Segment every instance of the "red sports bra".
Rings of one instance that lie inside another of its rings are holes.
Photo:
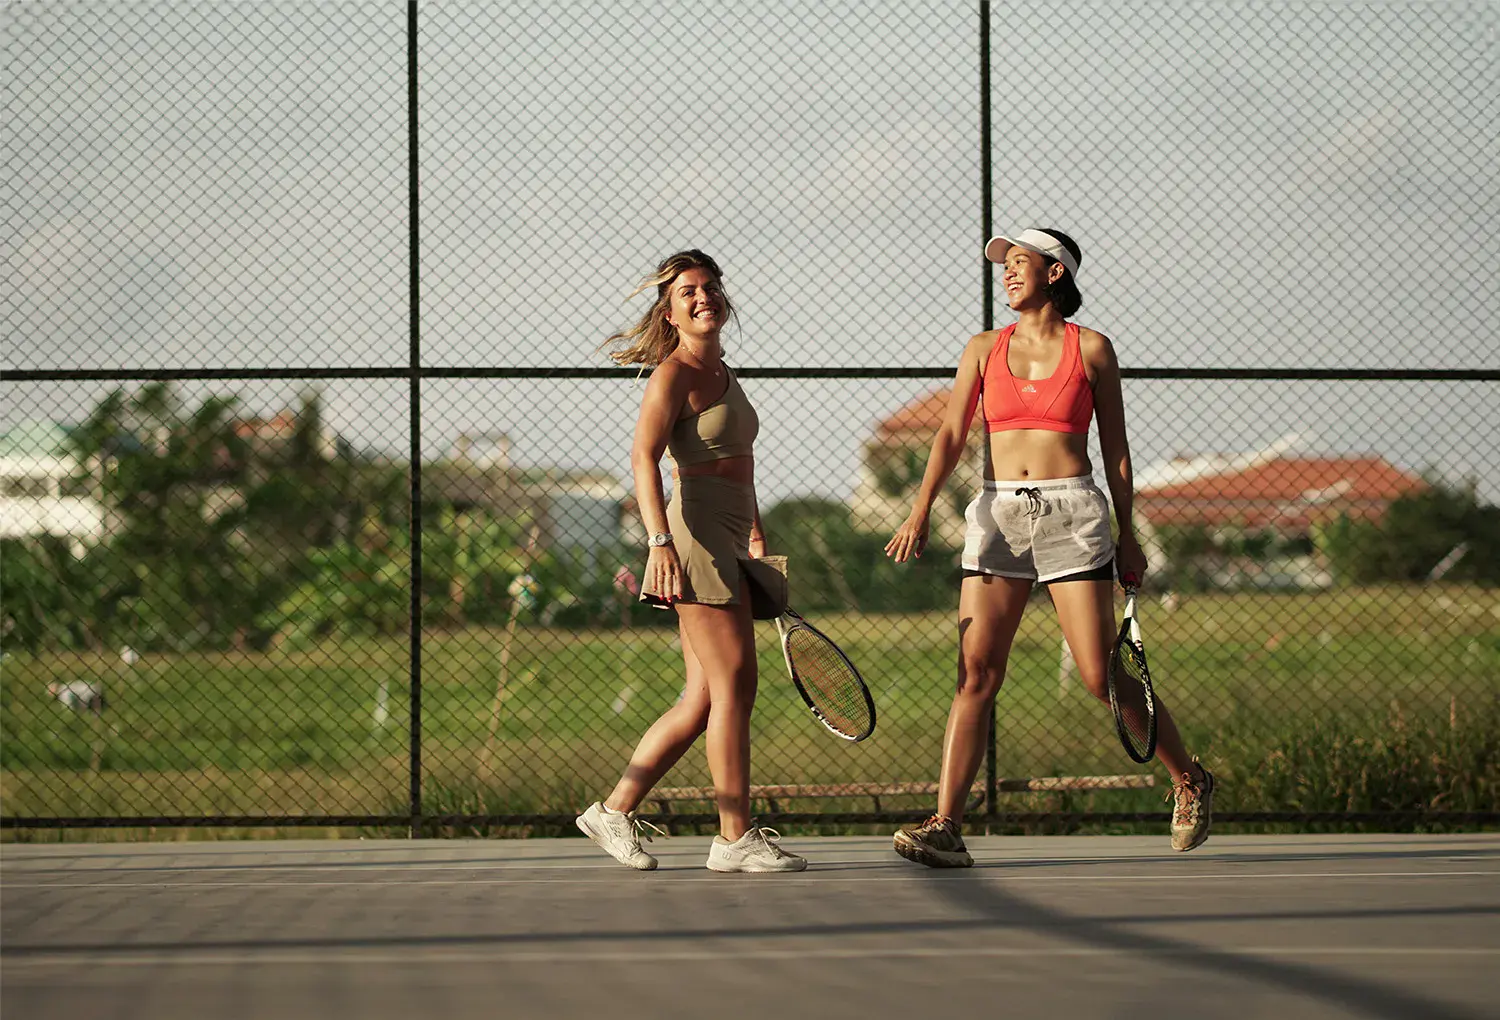
[[[1063,352],[1057,368],[1049,378],[1032,380],[1015,378],[1008,368],[1008,346],[1017,325],[1012,324],[1001,331],[985,365],[981,382],[983,409],[988,432],[1022,429],[1035,429],[1071,433],[1087,433],[1093,415],[1094,397],[1083,366],[1078,326],[1068,321],[1065,325]]]

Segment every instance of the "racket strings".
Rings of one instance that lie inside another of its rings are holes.
[[[1127,641],[1121,643],[1117,655],[1114,685],[1119,717],[1137,751],[1144,753],[1150,745],[1153,714],[1148,684],[1149,675],[1144,657],[1134,645]]]
[[[787,652],[798,678],[831,724],[851,734],[858,734],[867,730],[870,720],[869,706],[864,696],[862,683],[848,663],[827,640],[803,628],[796,628],[787,637]]]

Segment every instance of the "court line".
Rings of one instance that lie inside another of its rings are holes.
[[[589,863],[560,865],[556,860],[539,864],[531,862],[492,862],[425,864],[419,861],[369,864],[334,861],[323,864],[281,865],[181,866],[126,867],[30,868],[22,867],[0,868],[0,881],[7,871],[24,874],[39,873],[86,874],[97,873],[122,874],[153,874],[242,873],[267,872],[289,874],[304,872],[326,872],[349,869],[362,873],[401,870],[442,871],[524,871],[619,870],[619,863],[599,861],[597,855],[589,855],[595,859]],[[699,854],[693,853],[690,859],[697,860]],[[833,862],[852,864],[865,862],[851,862]]]
[[[1240,873],[1215,874],[1075,875],[1035,875],[1008,873],[1002,868],[944,875],[893,867],[892,873],[883,875],[843,875],[811,869],[798,878],[784,877],[781,881],[790,888],[814,879],[820,884],[857,884],[911,882],[996,880],[1006,883],[1169,883],[1271,881],[1294,879],[1383,879],[1500,877],[1500,870],[1462,871]],[[22,883],[0,882],[0,890],[91,889],[226,889],[231,888],[290,889],[352,887],[367,888],[425,886],[549,885],[599,885],[628,888],[622,880],[574,879],[559,876],[534,878],[416,879],[361,881],[344,880],[279,882],[275,881],[61,882]],[[672,876],[670,883],[714,883],[738,889],[745,887],[729,875]],[[618,865],[607,870],[620,871]]]
[[[518,953],[461,951],[343,952],[221,952],[198,950],[179,954],[121,951],[31,955],[6,961],[6,969],[99,966],[118,967],[313,964],[403,964],[425,966],[435,963],[536,964],[565,963],[691,963],[695,962],[934,958],[1038,958],[1147,956],[1154,957],[1199,957],[1204,947],[1161,948],[1036,946],[1024,947],[890,947],[872,946],[761,950],[729,949],[724,950],[636,951],[616,950]],[[1306,959],[1310,957],[1500,957],[1500,947],[1364,946],[1316,946],[1300,947],[1274,946],[1212,946],[1217,953],[1277,959]]]
[[[419,860],[403,862],[365,863],[334,860],[304,864],[260,864],[226,865],[56,867],[36,866],[40,861],[0,863],[0,883],[6,874],[174,874],[271,872],[285,874],[330,872],[350,868],[362,873],[411,870],[440,872],[445,871],[617,871],[619,864],[599,859],[599,855],[587,855],[594,859],[588,863],[570,863],[583,860],[579,857],[534,860],[425,863]],[[1014,863],[1030,868],[1112,864],[1150,865],[1182,860],[1180,855],[1160,854],[1149,856],[1037,858],[1029,857],[1016,858]],[[894,870],[908,867],[893,860],[888,848],[880,852],[851,859],[815,860],[810,870],[819,871],[843,866],[890,865]],[[699,851],[674,850],[656,854],[666,864],[699,860]],[[1482,854],[1445,857],[1448,862],[1498,860],[1500,855]],[[1013,862],[1002,859],[981,862],[982,867],[1005,867]],[[1224,862],[1245,865],[1277,862],[1237,859]]]

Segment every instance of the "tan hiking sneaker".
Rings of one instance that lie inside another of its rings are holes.
[[[1215,790],[1214,776],[1194,758],[1202,772],[1202,779],[1196,782],[1187,773],[1174,781],[1172,790],[1168,797],[1174,806],[1171,822],[1171,845],[1175,851],[1189,851],[1204,843],[1210,834],[1212,801]]]
[[[904,827],[894,834],[893,847],[898,854],[911,861],[935,868],[972,867],[973,861],[964,843],[959,827],[948,817],[936,814],[919,825]]]

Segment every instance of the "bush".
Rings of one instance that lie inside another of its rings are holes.
[[[115,599],[113,582],[103,553],[93,549],[82,558],[73,557],[67,541],[51,535],[33,539],[0,541],[0,588],[3,592],[3,623],[0,627],[0,649],[23,648],[32,651],[48,648],[80,650],[110,641],[109,624]]]
[[[1206,591],[1211,586],[1209,570],[1205,569],[1207,556],[1217,551],[1213,540],[1204,524],[1181,526],[1163,525],[1156,529],[1155,540],[1168,561],[1164,576],[1152,580],[1156,586],[1187,593]]]
[[[805,610],[827,609],[900,612],[950,608],[956,605],[959,571],[956,550],[931,542],[921,558],[897,565],[884,554],[887,535],[862,533],[853,528],[850,509],[845,504],[819,500],[786,500],[763,514],[771,552],[787,555],[792,605]]]
[[[1489,586],[1500,585],[1500,507],[1480,504],[1473,482],[1464,487],[1452,487],[1430,478],[1427,488],[1392,501],[1381,521],[1354,519],[1344,515],[1319,530],[1314,537],[1341,581],[1358,584],[1391,581],[1423,581],[1435,567],[1461,544],[1466,550],[1445,576],[1445,580],[1477,583]]]
[[[1214,738],[1205,756],[1222,764],[1226,798],[1217,806],[1226,811],[1374,812],[1491,811],[1500,800],[1500,697],[1474,703],[1453,702],[1449,715],[1420,714],[1394,700],[1386,713],[1374,716],[1337,715],[1262,728],[1229,729]]]
[[[410,555],[404,543],[393,549],[352,543],[342,543],[327,549],[311,550],[307,557],[307,577],[273,609],[263,614],[257,622],[262,629],[298,646],[321,638],[389,635],[404,632],[410,617]]]

